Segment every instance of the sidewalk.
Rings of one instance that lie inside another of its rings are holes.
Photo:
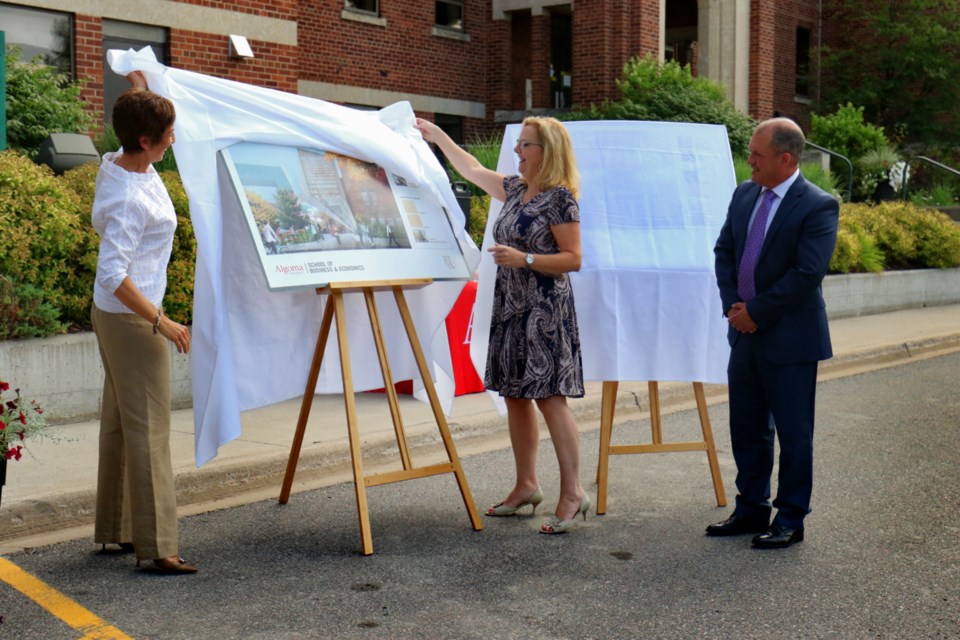
[[[0,553],[91,534],[96,482],[98,421],[88,421],[55,428],[62,440],[33,442],[25,459],[9,464],[0,509]],[[181,516],[278,497],[300,408],[299,398],[242,414],[243,436],[221,448],[217,458],[198,470],[194,465],[193,414],[190,409],[173,411],[171,442]],[[960,350],[960,304],[833,320],[831,327],[835,358],[820,365],[820,379],[856,374],[874,368]],[[295,478],[294,492],[352,480],[344,406],[341,395],[315,397]],[[448,421],[460,456],[509,447],[505,423],[485,393],[456,397]],[[385,395],[364,393],[356,397],[366,474],[399,466],[399,457]],[[418,466],[444,459],[442,444],[429,405],[401,395],[400,407],[414,463]],[[648,417],[647,381],[620,383],[616,421]],[[599,428],[601,382],[588,383],[586,397],[571,402],[582,432]],[[689,383],[662,383],[660,387],[662,413],[694,407]],[[705,385],[709,404],[726,401],[724,385]],[[584,457],[596,456],[596,452],[584,450]]]

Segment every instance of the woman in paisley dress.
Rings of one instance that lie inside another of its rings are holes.
[[[453,166],[466,178],[505,204],[493,227],[495,244],[489,250],[497,267],[485,383],[487,389],[498,391],[505,399],[516,470],[516,484],[505,499],[487,510],[487,516],[513,516],[523,506],[531,505],[534,511],[544,497],[536,473],[539,432],[536,408],[542,414],[554,445],[560,469],[560,496],[553,515],[539,530],[546,534],[568,532],[578,515],[585,517],[591,503],[579,480],[579,431],[566,398],[584,396],[579,334],[569,274],[582,266],[578,197],[579,179],[570,137],[561,123],[552,117],[529,117],[524,120],[515,148],[519,162],[519,176],[507,176],[485,168],[434,124],[418,118],[416,125],[426,141],[436,144]]]

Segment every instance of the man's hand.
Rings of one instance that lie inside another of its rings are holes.
[[[747,311],[746,304],[742,302],[738,302],[733,304],[727,314],[729,324],[735,329],[741,333],[746,333],[751,334],[756,332],[758,327],[752,319]]]

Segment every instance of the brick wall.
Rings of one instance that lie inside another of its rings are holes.
[[[290,20],[295,19],[297,11],[298,0],[176,0],[180,3],[253,14],[259,16]]]
[[[750,28],[749,114],[760,120],[772,117],[774,110],[774,91],[776,67],[776,4],[777,0],[755,0],[751,3]]]
[[[172,66],[295,93],[298,79],[482,103],[486,105],[487,119],[464,119],[467,136],[499,128],[492,123],[496,111],[525,108],[525,79],[532,80],[533,108],[551,108],[552,100],[549,76],[550,54],[550,11],[538,16],[522,10],[500,20],[492,20],[491,0],[470,0],[465,3],[465,40],[434,35],[434,3],[430,0],[393,0],[381,3],[380,24],[343,18],[344,0],[179,0],[190,4],[298,22],[298,45],[284,45],[251,39],[256,58],[236,61],[227,57],[227,36],[204,33],[200,24],[196,30],[170,29],[168,44]],[[572,12],[573,70],[573,106],[582,106],[620,97],[615,85],[628,58],[659,53],[659,0],[577,0]],[[795,28],[810,27],[813,47],[818,40],[817,0],[752,0],[751,15],[749,113],[761,119],[779,113],[808,123],[808,106],[795,100]],[[78,76],[87,80],[81,95],[95,112],[103,108],[102,23],[100,17],[76,15],[76,67]]]
[[[171,66],[204,74],[296,93],[298,56],[297,47],[269,42],[249,40],[256,54],[256,58],[237,60],[228,58],[228,36],[180,29],[169,29],[168,48]],[[98,114],[103,112],[103,78],[104,70],[102,42],[102,17],[77,14],[75,18],[76,75],[85,82],[80,95],[91,110]],[[185,3],[294,21],[297,16],[297,0],[275,0],[259,2],[252,0],[220,1],[200,0],[180,0]],[[100,133],[99,123],[92,134]],[[102,120],[98,116],[94,121],[98,123]]]
[[[616,84],[628,59],[635,56],[642,56],[649,53],[656,54],[659,49],[659,0],[577,0],[573,16],[573,99],[574,105],[587,105],[600,102],[608,98],[617,99],[619,95]]]
[[[75,34],[75,66],[77,78],[84,81],[81,91],[81,96],[89,109],[99,115],[93,120],[98,124],[97,128],[93,133],[98,133],[103,111],[103,62],[102,39],[102,20],[98,17],[76,15],[74,24]]]
[[[298,31],[300,79],[482,102],[486,96],[486,59],[485,36],[490,14],[489,2],[465,2],[464,30],[470,37],[469,42],[433,35],[435,2],[428,0],[393,0],[381,3],[381,18],[386,21],[386,27],[342,18],[342,0],[300,2]]]
[[[298,53],[294,46],[254,40],[249,41],[256,57],[250,59],[232,59],[228,57],[228,36],[183,30],[171,30],[168,42],[171,67],[193,71],[206,75],[238,81],[293,93],[297,93],[297,75]]]
[[[816,75],[814,65],[815,49],[818,38],[818,4],[809,0],[779,0],[776,4],[776,15],[774,31],[776,46],[773,86],[773,112],[796,119],[806,131],[809,126],[810,100],[797,99],[796,86],[796,32],[798,28],[805,28],[810,30],[810,51],[811,61],[809,98],[816,97]]]

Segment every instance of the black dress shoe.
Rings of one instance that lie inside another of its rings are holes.
[[[706,529],[706,535],[718,537],[725,536],[733,536],[753,533],[753,534],[765,532],[769,529],[769,522],[768,518],[749,518],[738,516],[735,512],[727,519],[721,522],[709,525]]]
[[[754,548],[770,549],[783,548],[788,547],[795,543],[801,542],[804,538],[804,533],[803,529],[795,529],[783,526],[784,525],[774,524],[764,533],[753,538],[752,543]]]

